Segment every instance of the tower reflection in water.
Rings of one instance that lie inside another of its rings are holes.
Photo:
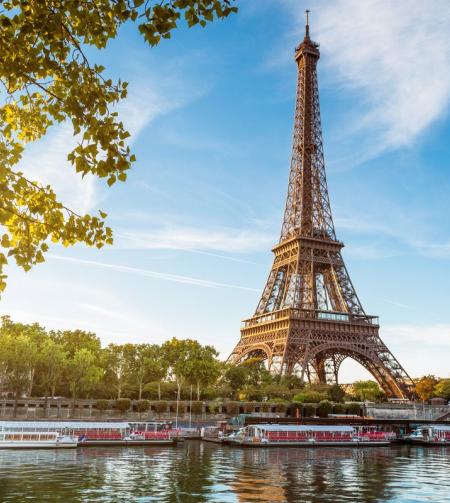
[[[234,451],[233,465],[241,467],[234,474],[230,487],[237,497],[236,501],[270,501],[277,502],[310,501],[321,496],[328,501],[369,501],[388,499],[391,495],[384,482],[394,452],[388,448],[352,449],[353,448],[313,449],[253,449]]]

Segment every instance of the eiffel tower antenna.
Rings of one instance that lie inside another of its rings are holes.
[[[295,51],[298,73],[291,162],[287,196],[279,243],[273,249],[274,261],[254,315],[243,322],[240,340],[227,361],[237,364],[248,358],[257,357],[264,359],[272,372],[284,375],[297,374],[304,380],[337,384],[339,368],[346,357],[356,360],[372,374],[388,397],[412,397],[414,393],[412,380],[381,339],[379,333],[378,317],[366,314],[354,288],[342,257],[341,251],[344,245],[336,237],[329,198],[324,159],[317,74],[317,63],[320,57],[319,46],[309,38],[309,12],[307,9],[305,37]]]
[[[305,38],[309,38],[309,15],[310,11],[308,9],[305,11],[306,17],[306,23]]]

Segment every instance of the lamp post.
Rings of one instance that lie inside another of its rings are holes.
[[[191,383],[190,390],[190,394],[189,411],[189,429],[191,428],[192,418],[192,399],[193,387]]]

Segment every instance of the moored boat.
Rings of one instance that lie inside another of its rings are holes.
[[[260,447],[276,447],[285,446],[304,447],[327,446],[388,446],[395,438],[395,433],[380,431],[373,427],[363,427],[344,425],[303,425],[281,424],[254,424],[241,429],[231,436],[227,437],[226,442],[233,445]]]
[[[5,430],[19,434],[55,432],[63,436],[76,437],[80,446],[117,446],[160,445],[175,444],[179,434],[178,430],[172,430],[169,423],[155,423],[145,422],[133,423],[113,421],[108,422],[84,421],[0,421],[0,431]]]
[[[63,435],[57,432],[50,432],[34,431],[20,432],[1,429],[0,432],[0,449],[49,449],[72,448],[76,448],[78,443],[78,438],[75,436],[67,435]]]
[[[413,433],[409,435],[404,437],[404,440],[410,443],[416,444],[437,445],[442,446],[446,445],[450,446],[450,425],[428,425],[424,426],[421,426],[415,429]]]

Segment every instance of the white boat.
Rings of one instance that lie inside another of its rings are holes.
[[[225,442],[235,445],[260,447],[283,446],[310,447],[319,446],[388,446],[395,438],[395,433],[380,431],[373,427],[358,427],[343,425],[303,425],[281,424],[254,424],[242,428],[233,435],[227,436]]]
[[[413,433],[405,437],[405,440],[416,444],[439,445],[450,445],[450,425],[429,425],[418,427]]]
[[[105,446],[132,445],[175,444],[179,437],[179,430],[170,430],[170,424],[161,422],[137,422],[105,421],[101,422],[95,421],[0,421],[0,432],[5,431],[12,433],[57,433],[62,437],[77,437],[79,446]]]
[[[57,432],[43,432],[39,431],[29,432],[21,432],[4,430],[0,430],[0,449],[48,449],[71,448],[76,448],[78,441],[77,437],[69,435],[63,435]]]

